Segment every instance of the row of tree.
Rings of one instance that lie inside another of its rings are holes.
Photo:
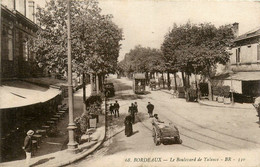
[[[121,46],[120,42],[122,39],[122,30],[112,22],[112,15],[105,15],[101,14],[101,10],[98,6],[98,2],[95,0],[90,0],[86,1],[71,1],[71,32],[73,72],[80,74],[94,74],[99,76],[103,76],[108,73],[114,73],[117,66],[117,59],[119,55],[120,46]],[[36,53],[36,61],[41,68],[53,74],[58,74],[66,76],[67,68],[67,2],[63,0],[51,0],[46,3],[45,8],[38,8],[36,15],[38,23],[40,24],[40,28],[38,32],[32,48],[32,51]]]
[[[211,80],[215,73],[217,64],[225,64],[229,61],[230,55],[229,49],[232,45],[232,41],[234,38],[233,30],[231,25],[226,25],[218,27],[218,28],[209,23],[197,24],[193,24],[190,22],[186,22],[188,23],[178,26],[174,24],[171,30],[166,34],[160,50],[148,48],[144,48],[140,46],[137,46],[126,55],[124,60],[119,63],[119,67],[123,69],[126,72],[163,72],[172,73],[181,72],[184,80],[192,74],[199,74],[205,77],[209,84],[209,96],[212,97],[211,92]],[[184,87],[189,85],[185,85],[184,81]]]

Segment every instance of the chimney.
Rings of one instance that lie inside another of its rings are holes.
[[[25,16],[26,16],[26,0],[15,0],[15,9],[19,12]]]
[[[34,22],[35,22],[35,2],[33,1],[28,1],[28,18]]]
[[[239,35],[239,23],[235,22],[234,24],[233,22],[233,27],[232,27],[235,38],[237,38]]]

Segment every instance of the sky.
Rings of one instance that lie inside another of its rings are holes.
[[[111,14],[114,16],[113,20],[123,31],[124,40],[120,43],[122,44],[120,52],[119,61],[123,59],[125,54],[127,53],[137,45],[140,45],[144,47],[158,48],[159,49],[167,32],[170,30],[175,22],[177,25],[184,24],[188,21],[195,23],[202,23],[209,22],[217,26],[234,23],[235,22],[239,23],[239,35],[240,35],[257,27],[260,27],[260,1],[217,1],[195,0],[175,1],[177,0],[100,0],[99,5],[102,10],[102,14]],[[35,0],[36,4],[44,7],[44,0]]]

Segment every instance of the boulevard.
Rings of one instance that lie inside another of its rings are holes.
[[[69,166],[108,166],[112,165],[119,166],[134,164],[137,166],[144,165],[151,161],[154,166],[161,165],[169,165],[170,162],[187,162],[198,161],[199,157],[204,162],[216,163],[228,161],[228,157],[232,161],[238,162],[239,160],[236,153],[240,152],[243,156],[252,151],[252,153],[258,152],[260,147],[259,136],[259,127],[257,123],[257,119],[255,110],[233,109],[227,109],[216,107],[203,106],[198,103],[188,102],[180,98],[174,98],[169,94],[159,90],[151,91],[144,95],[138,95],[134,94],[131,86],[133,82],[127,78],[117,79],[111,76],[108,81],[114,83],[116,91],[116,96],[110,99],[108,103],[118,100],[120,107],[120,118],[112,118],[111,122],[118,122],[118,119],[123,120],[128,111],[130,104],[136,101],[138,104],[138,111],[137,120],[133,127],[133,135],[129,137],[124,136],[124,127],[114,124],[109,129],[107,139],[100,150],[80,161]],[[162,144],[158,146],[153,143],[151,117],[149,119],[146,107],[149,101],[155,106],[154,113],[158,114],[160,119],[166,122],[172,123],[177,126],[180,132],[181,139],[183,140],[183,144]],[[236,155],[234,158],[230,155]],[[131,162],[126,165],[127,161]],[[167,161],[168,163],[161,163]]]

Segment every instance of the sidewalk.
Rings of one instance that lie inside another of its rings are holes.
[[[198,103],[202,105],[214,107],[230,108],[237,109],[247,109],[256,111],[255,110],[255,109],[252,104],[248,103],[241,103],[243,104],[239,103],[229,104],[220,103],[216,101],[210,101],[206,99],[202,99],[204,100],[199,100]],[[169,90],[165,89],[160,89],[160,91],[170,94],[172,93]]]
[[[68,114],[66,114],[65,118],[58,123],[57,127],[59,131],[59,135],[52,137],[48,137],[43,139],[43,143],[40,144],[40,147],[32,158],[31,161],[31,166],[36,166],[43,167],[48,166],[53,167],[66,165],[76,161],[90,154],[94,151],[104,142],[105,136],[104,115],[100,115],[100,122],[95,132],[91,136],[91,141],[82,144],[78,146],[79,152],[76,154],[69,153],[67,150],[68,134],[67,125],[68,127]],[[83,107],[82,98],[83,93],[81,88],[74,94],[74,118],[81,115]],[[18,160],[8,162],[0,163],[0,167],[11,166],[25,166],[25,155]],[[88,84],[86,87],[86,97],[90,96],[90,87]]]

